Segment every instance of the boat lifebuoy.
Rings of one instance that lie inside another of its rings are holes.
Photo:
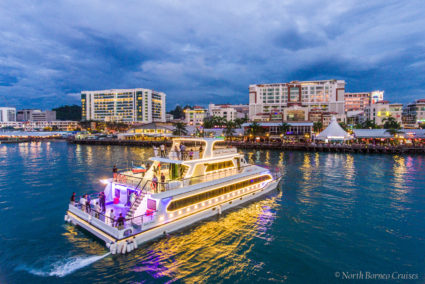
[[[151,190],[156,191],[157,187],[157,183],[155,182],[151,182]]]

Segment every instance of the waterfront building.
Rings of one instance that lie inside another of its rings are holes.
[[[17,121],[41,122],[45,122],[54,121],[56,120],[56,111],[52,111],[46,110],[47,111],[42,111],[39,109],[25,109],[21,110],[18,110],[17,113],[16,118],[17,116]]]
[[[384,123],[384,119],[390,117],[390,116],[396,119],[397,122],[402,123],[402,117],[403,105],[401,104],[396,103],[390,104],[389,101],[380,101],[378,102],[369,106],[365,108],[365,117],[370,120],[374,121],[377,125],[383,125]]]
[[[16,108],[8,107],[0,107],[0,122],[15,122],[16,120]]]
[[[249,111],[249,107],[250,106],[241,104],[237,105],[223,104],[209,104],[208,109],[208,115],[211,116],[223,117],[224,118],[228,121],[233,121],[237,118],[247,118],[248,116]]]
[[[296,106],[307,107],[308,111],[315,109],[320,109],[325,112],[334,112],[340,114],[344,114],[345,80],[333,80],[309,81],[293,81],[289,83],[258,84],[249,86],[249,119],[254,121],[258,114],[270,114],[270,115],[282,113],[286,107]]]
[[[313,122],[286,122],[289,126],[288,130],[285,132],[285,136],[297,138],[310,138],[313,130]],[[281,121],[273,121],[269,122],[258,122],[258,125],[264,130],[262,135],[267,136],[272,139],[280,139],[284,134],[281,129],[282,123]],[[252,123],[243,123],[242,127],[245,133],[248,133]]]
[[[403,112],[403,122],[407,125],[411,126],[412,127],[416,127],[420,124],[425,123],[425,99],[419,99],[412,103],[407,105],[404,109]]]
[[[199,126],[203,125],[203,122],[206,116],[207,112],[207,110],[199,106],[196,106],[192,109],[188,108],[184,110],[185,116],[185,121],[188,125]]]
[[[321,122],[323,127],[327,127],[330,123],[332,119],[332,117],[335,117],[338,122],[346,122],[346,115],[344,114],[339,114],[335,112],[325,112],[319,109],[312,109],[308,114],[308,121],[315,122]]]
[[[82,120],[113,121],[126,122],[140,122],[144,123],[157,122],[166,122],[166,93],[140,88],[135,89],[117,89],[93,91],[81,91]]]
[[[41,121],[11,122],[0,122],[0,128],[8,127],[12,127],[18,129],[23,129],[27,131],[31,131],[42,130],[47,128],[51,128],[55,130],[66,131],[72,131],[78,128],[78,122],[76,121],[61,121],[55,120],[57,121]]]
[[[345,112],[352,111],[364,111],[365,108],[371,104],[371,93],[369,92],[360,92],[358,93],[345,93]]]

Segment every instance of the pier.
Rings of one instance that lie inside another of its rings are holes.
[[[273,142],[261,142],[227,141],[227,145],[236,147],[240,149],[253,149],[272,150],[295,151],[322,152],[347,153],[392,154],[425,154],[425,146],[405,145],[396,145],[398,146],[386,145],[360,144],[319,144],[300,142],[289,143]],[[108,145],[131,146],[147,147],[158,146],[162,144],[171,145],[171,140],[166,139],[158,140],[130,140],[108,139],[101,140],[89,139],[69,139],[68,143],[87,145]]]

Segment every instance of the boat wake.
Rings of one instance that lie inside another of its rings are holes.
[[[101,256],[79,257],[73,257],[53,263],[42,268],[35,268],[29,267],[25,265],[21,265],[16,268],[16,270],[21,271],[26,271],[34,275],[45,277],[54,276],[59,277],[63,277],[72,273],[77,270],[90,265],[95,262],[106,257],[111,253],[107,253]]]

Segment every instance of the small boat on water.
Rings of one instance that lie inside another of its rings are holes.
[[[114,177],[103,181],[106,185],[103,191],[88,195],[71,203],[65,216],[65,220],[86,230],[105,242],[112,254],[130,252],[139,245],[168,233],[179,230],[203,219],[211,217],[229,209],[260,197],[278,188],[281,175],[261,166],[248,164],[243,155],[238,153],[236,148],[225,146],[223,139],[203,138],[178,138],[173,140],[173,144],[168,154],[161,157],[152,157],[144,172],[135,167],[130,170],[117,173]],[[102,210],[95,210],[100,203]]]

